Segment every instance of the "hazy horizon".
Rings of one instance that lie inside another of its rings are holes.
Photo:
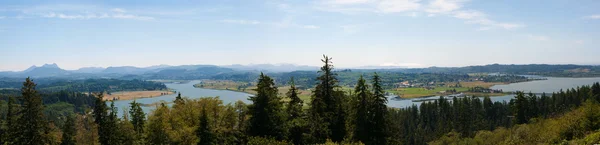
[[[505,1],[458,0],[337,0],[281,1],[264,0],[248,1],[101,1],[46,1],[27,0],[23,1],[0,1],[0,71],[22,71],[33,65],[40,66],[47,63],[57,63],[62,69],[73,70],[83,67],[131,66],[144,67],[163,64],[176,65],[208,64],[215,65],[248,64],[288,64],[321,66],[322,53],[332,57],[336,68],[346,68],[366,66],[401,66],[419,68],[434,66],[449,67],[494,64],[578,64],[589,65],[600,64],[598,42],[600,35],[600,1],[589,0],[575,1],[549,0],[544,2],[511,0]]]

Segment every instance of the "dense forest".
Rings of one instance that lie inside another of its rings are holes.
[[[225,104],[217,97],[208,97],[194,100],[178,95],[170,108],[165,104],[159,104],[155,110],[148,114],[143,113],[140,104],[133,101],[127,110],[117,110],[113,102],[109,106],[102,98],[102,92],[92,93],[94,97],[73,95],[69,97],[47,100],[45,95],[41,95],[35,83],[30,78],[26,79],[17,95],[9,96],[2,104],[2,116],[0,130],[0,144],[29,144],[33,145],[50,144],[210,144],[246,144],[250,145],[271,144],[370,144],[378,145],[397,144],[519,144],[598,143],[600,123],[600,83],[561,91],[557,93],[540,96],[518,92],[515,98],[507,102],[492,102],[490,98],[466,97],[442,98],[406,108],[388,108],[383,85],[388,78],[385,72],[357,76],[353,91],[349,92],[340,89],[341,82],[338,78],[345,71],[335,71],[330,57],[325,56],[322,60],[324,64],[317,74],[309,103],[305,104],[298,96],[297,78],[289,75],[288,82],[291,86],[285,98],[279,97],[275,79],[267,74],[260,73],[256,82],[256,95],[249,98],[252,104],[246,104],[240,101],[232,104]],[[69,108],[70,99],[78,100],[82,98],[90,98],[83,103],[93,102],[88,109],[59,117],[60,111],[47,112],[52,109]],[[126,115],[121,118],[117,117],[117,111],[125,111]],[[71,94],[65,91],[66,97]]]
[[[163,83],[148,81],[134,79],[132,80],[106,79],[96,79],[74,80],[62,79],[44,78],[39,79],[35,79],[41,81],[41,83],[38,83],[37,89],[40,91],[49,92],[66,91],[73,92],[82,92],[86,93],[91,92],[101,92],[105,91],[110,92],[126,91],[149,90],[166,90],[167,88]],[[22,80],[11,78],[7,78],[0,81],[0,88],[9,89],[14,89],[18,88],[22,86]]]

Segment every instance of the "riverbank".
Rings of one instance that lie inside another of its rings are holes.
[[[105,100],[129,100],[145,98],[149,98],[161,96],[174,94],[174,92],[163,90],[161,91],[134,91],[116,92],[108,94],[105,94],[103,98]]]
[[[246,93],[254,95],[256,95],[256,91],[253,90],[257,88],[256,87],[255,84],[251,83],[246,83],[229,81],[225,80],[202,80],[202,82],[192,85],[196,88],[210,89],[217,90],[222,90],[238,92]],[[310,90],[304,89],[299,89],[298,91],[298,95],[300,99],[301,99],[306,103],[310,101],[310,96],[312,92]],[[281,87],[277,87],[278,91],[278,96],[282,97],[284,102],[285,101],[289,101],[289,100],[286,95],[290,88],[290,86],[279,86]]]

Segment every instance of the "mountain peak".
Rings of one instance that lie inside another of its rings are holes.
[[[40,67],[49,68],[59,68],[57,64],[55,63],[51,63],[53,64],[45,64],[42,66]]]

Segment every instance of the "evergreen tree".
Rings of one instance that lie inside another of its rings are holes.
[[[75,138],[74,138],[76,134],[75,123],[74,118],[70,116],[68,116],[64,125],[63,126],[62,131],[63,133],[62,138],[61,145],[75,145]]]
[[[199,139],[198,145],[210,145],[214,144],[213,138],[214,139],[215,137],[211,129],[206,111],[205,107],[203,105],[202,110],[202,111],[200,115],[200,123],[198,128],[196,131],[196,133]]]
[[[258,82],[256,90],[257,94],[249,99],[254,103],[249,106],[249,112],[251,116],[249,119],[248,133],[250,136],[254,136],[270,138],[274,138],[278,140],[284,140],[286,135],[285,131],[284,124],[286,118],[284,113],[282,109],[283,105],[280,98],[277,95],[278,91],[274,84],[273,80],[269,77],[261,73]]]
[[[321,75],[316,79],[319,81],[313,91],[313,96],[311,97],[310,118],[312,141],[315,143],[324,143],[327,138],[331,138],[333,142],[341,142],[345,136],[345,121],[340,119],[345,118],[345,113],[342,107],[342,100],[344,96],[343,92],[333,89],[339,86],[337,84],[336,74],[332,72],[333,66],[330,57],[323,55],[324,59],[320,60],[324,63],[319,72]]]
[[[291,84],[289,91],[287,92],[287,96],[290,100],[287,105],[287,111],[288,118],[287,118],[289,126],[289,134],[288,139],[294,144],[301,145],[299,144],[304,144],[304,136],[303,138],[305,131],[305,121],[302,117],[303,113],[303,101],[299,98],[297,89],[295,85],[294,79],[293,76],[290,80],[290,86]]]
[[[181,98],[181,93],[178,93],[178,94],[175,100],[174,101],[175,104],[182,105],[180,104],[184,103],[184,101],[182,97]]]
[[[42,145],[47,143],[49,138],[46,136],[48,129],[48,125],[45,119],[46,119],[43,112],[44,108],[41,97],[35,89],[36,85],[30,78],[26,78],[26,79],[21,90],[22,94],[22,114],[19,118],[18,123],[21,127],[19,127],[19,136],[15,142],[15,143],[33,145]]]
[[[18,109],[19,105],[16,102],[15,98],[11,96],[11,97],[8,98],[7,108],[6,123],[7,129],[5,133],[0,136],[2,140],[1,142],[4,144],[12,144],[13,141],[19,137],[19,127],[20,127],[17,123],[19,119],[19,113]]]
[[[515,96],[515,113],[514,111],[515,115],[516,123],[519,124],[527,123],[528,121],[527,115],[528,105],[527,98],[525,97],[523,92],[517,92],[517,96]]]
[[[387,141],[388,134],[386,129],[388,128],[387,126],[386,117],[388,113],[387,110],[387,99],[384,90],[381,85],[381,80],[378,74],[374,72],[373,79],[373,100],[369,106],[372,118],[371,119],[372,123],[371,130],[372,134],[370,134],[372,138],[374,144],[381,145],[385,145]]]
[[[362,75],[361,75],[356,86],[354,90],[357,98],[355,120],[354,137],[355,141],[361,141],[366,144],[371,144],[373,143],[370,137],[370,130],[373,129],[370,122],[371,121],[369,109],[370,108],[369,103],[371,93],[368,89],[368,87],[365,82]]]
[[[144,127],[146,114],[143,111],[140,103],[137,103],[134,99],[134,101],[130,103],[130,108],[129,113],[131,116],[131,124],[133,124],[134,129],[139,136],[141,136],[144,132]]]
[[[287,105],[287,108],[288,120],[293,120],[301,117],[303,111],[302,109],[303,105],[303,101],[299,98],[298,93],[298,91],[295,85],[294,79],[293,76],[290,80],[290,88],[286,94],[287,96],[290,100]]]
[[[107,134],[108,136],[107,140],[108,144],[122,144],[121,140],[119,140],[119,137],[123,135],[122,132],[119,132],[119,119],[117,116],[117,109],[114,105],[114,101],[111,101],[111,105],[109,109],[110,111],[110,113],[108,117],[106,118],[108,119],[105,125],[106,129],[107,129],[109,134]]]
[[[95,123],[98,124],[98,132],[100,144],[105,145],[117,144],[118,142],[117,126],[116,108],[114,106],[114,102],[111,103],[111,107],[109,109],[106,104],[106,103],[103,99],[103,93],[97,93],[95,94],[96,98],[95,105],[93,111],[93,115],[95,119]],[[109,113],[110,110],[110,115]]]

